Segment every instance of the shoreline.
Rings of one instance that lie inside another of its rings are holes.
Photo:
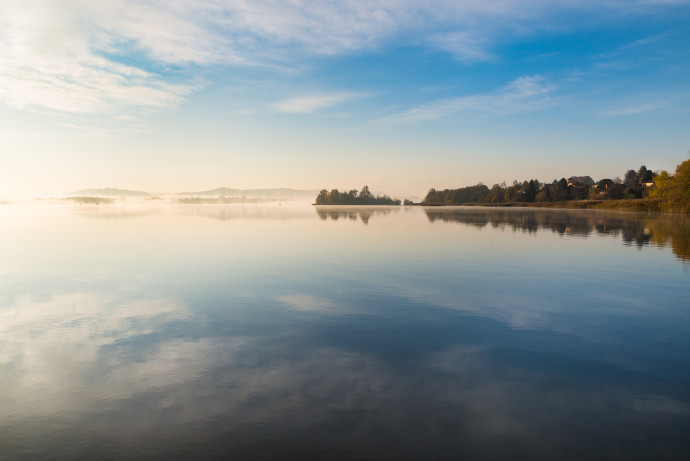
[[[507,207],[534,208],[586,209],[593,209],[623,211],[664,213],[690,214],[690,204],[683,204],[661,199],[622,199],[620,200],[585,200],[553,202],[516,202],[494,203],[484,203],[478,202],[458,204],[415,204],[415,206],[440,207],[460,206]]]

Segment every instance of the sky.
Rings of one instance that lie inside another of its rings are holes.
[[[115,187],[161,193],[204,190],[219,187],[247,188],[358,189],[364,186],[399,197],[424,196],[427,190],[536,179],[543,182],[575,175],[612,178],[644,165],[653,170],[670,170],[690,156],[690,2],[685,0],[440,0],[424,2],[413,0],[1,0],[0,5],[0,198],[62,194],[89,187]]]

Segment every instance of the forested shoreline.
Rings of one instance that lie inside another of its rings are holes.
[[[405,205],[440,206],[474,205],[493,206],[518,206],[615,209],[622,210],[690,213],[690,159],[678,165],[673,175],[666,171],[653,172],[643,165],[637,170],[628,170],[622,178],[605,178],[595,182],[590,176],[573,176],[548,183],[542,183],[535,178],[521,182],[515,181],[509,186],[504,183],[494,184],[491,188],[481,183],[463,188],[438,190],[431,188],[421,203],[414,203],[407,199],[403,200]],[[336,188],[330,191],[322,190],[316,199],[315,205],[401,205],[401,200],[387,196],[374,196],[365,185],[361,191],[339,192]]]
[[[592,200],[642,199],[648,195],[647,189],[653,186],[656,174],[642,165],[638,170],[628,170],[623,179],[617,178],[613,179],[605,178],[596,182],[589,176],[573,176],[567,179],[555,180],[551,183],[542,183],[535,179],[521,182],[515,181],[509,186],[504,183],[494,185],[490,188],[480,183],[476,185],[457,189],[446,189],[442,190],[430,189],[421,204],[428,205],[459,205],[471,203],[499,204],[504,203],[535,202],[558,202]]]

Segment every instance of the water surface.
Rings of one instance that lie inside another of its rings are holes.
[[[558,210],[406,207],[324,208],[293,206],[1,206],[0,220],[0,458],[106,459],[187,458],[287,459],[690,459],[690,223],[687,217]]]

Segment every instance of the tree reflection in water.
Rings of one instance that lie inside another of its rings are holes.
[[[624,244],[638,246],[653,245],[661,247],[670,246],[677,257],[683,261],[690,261],[690,218],[684,215],[658,214],[653,215],[632,213],[610,212],[603,212],[591,210],[532,210],[469,208],[424,208],[426,215],[430,222],[455,222],[480,228],[490,225],[495,228],[506,229],[534,234],[541,230],[546,230],[563,235],[586,237],[593,235],[621,236]]]
[[[359,218],[364,225],[368,224],[369,220],[372,216],[383,216],[388,215],[394,211],[397,212],[401,209],[397,207],[345,207],[318,207],[316,210],[320,218],[324,220],[330,219],[334,221],[341,219],[351,220],[355,221]]]

